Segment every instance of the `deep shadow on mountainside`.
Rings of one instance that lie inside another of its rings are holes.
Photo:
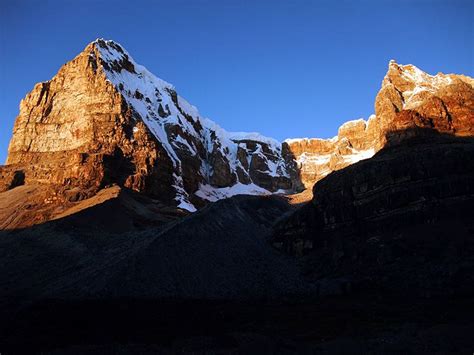
[[[430,297],[436,295],[462,294],[471,295],[474,290],[474,279],[472,271],[474,263],[474,223],[472,216],[474,201],[474,140],[470,137],[454,137],[426,129],[417,129],[401,132],[393,132],[388,135],[396,141],[401,134],[412,138],[405,138],[402,144],[389,145],[370,159],[362,161],[330,175],[315,185],[313,189],[313,200],[278,223],[271,240],[275,247],[300,257],[305,275],[309,278],[319,280],[340,280],[341,287],[361,289],[372,288],[402,295],[407,293]]]
[[[276,196],[238,196],[212,204],[192,215],[151,225],[139,225],[117,230],[110,230],[110,222],[97,223],[101,216],[118,222],[134,215],[124,202],[109,209],[97,204],[69,216],[21,230],[3,231],[0,240],[1,308],[2,312],[1,347],[6,353],[41,351],[56,353],[93,353],[116,352],[134,353],[179,352],[282,353],[472,353],[474,324],[474,222],[471,217],[474,204],[474,140],[419,129],[392,133],[388,138],[394,142],[369,159],[332,173],[315,185],[313,201],[299,208],[289,205],[285,198]]]

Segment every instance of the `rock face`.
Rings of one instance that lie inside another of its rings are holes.
[[[226,132],[213,122],[200,116],[197,110],[177,94],[173,86],[156,77],[134,61],[122,47],[113,41],[96,40],[74,59],[63,66],[52,80],[37,84],[21,103],[9,149],[7,164],[1,171],[9,180],[17,171],[24,175],[24,182],[55,184],[65,191],[79,186],[89,197],[108,184],[116,183],[193,212],[204,200],[230,196],[235,190],[266,194],[279,190],[290,190],[292,186],[289,170],[281,154],[281,145],[272,139],[253,134]],[[1,190],[11,187],[7,180]]]
[[[376,118],[373,114],[367,122],[362,119],[350,121],[345,123],[339,128],[338,135],[331,139],[320,139],[316,138],[308,139],[289,139],[284,142],[285,151],[289,151],[294,158],[296,163],[296,168],[299,173],[302,184],[305,189],[311,189],[314,184],[329,174],[333,171],[338,170],[354,163],[360,160],[369,158],[373,156],[375,152],[373,136],[375,129]]]
[[[379,150],[385,143],[397,143],[406,137],[397,133],[405,131],[412,134],[420,131],[411,128],[423,128],[435,130],[439,132],[459,136],[474,136],[474,79],[461,75],[447,75],[440,73],[435,76],[428,75],[413,65],[407,65],[403,66],[391,61],[388,70],[376,99],[375,106],[376,114],[379,119],[378,126],[377,146]]]
[[[347,122],[340,127],[337,136],[331,139],[290,139],[285,141],[288,150],[295,158],[302,182],[306,188],[311,188],[315,183],[333,171],[338,170],[363,159],[369,158],[386,145],[396,144],[413,135],[426,134],[426,129],[458,136],[474,136],[474,80],[468,76],[441,73],[432,76],[411,65],[399,65],[394,61],[390,61],[388,70],[375,101],[375,114],[366,121],[361,119]]]

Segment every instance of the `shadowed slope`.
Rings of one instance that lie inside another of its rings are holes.
[[[310,203],[279,224],[274,236],[274,245],[293,254],[304,255],[306,273],[316,279],[339,279],[346,289],[355,288],[362,290],[374,287],[385,292],[424,295],[474,294],[474,226],[472,218],[474,203],[474,146],[473,138],[459,138],[437,134],[432,131],[417,133],[417,137],[402,144],[385,148],[372,158],[333,173],[315,185],[313,190],[314,196]]]
[[[280,297],[287,294],[300,292],[302,288],[296,267],[290,259],[273,250],[265,241],[274,221],[291,208],[285,199],[277,197],[236,196],[216,203],[195,214],[156,228],[149,228],[143,232],[125,232],[128,223],[127,216],[130,212],[113,199],[65,218],[27,229],[2,232],[0,240],[0,284],[0,301],[15,307],[49,298],[70,299],[130,297],[159,298],[243,299]],[[88,219],[100,216],[105,217],[107,211],[109,220]],[[111,228],[110,224],[116,224],[116,228]]]
[[[124,268],[124,274],[119,276],[118,281],[128,280],[123,284],[125,290],[133,290],[140,295],[160,295],[170,297],[177,296],[202,299],[212,298],[235,299],[260,298],[271,298],[301,292],[303,285],[298,275],[298,271],[292,261],[271,249],[266,240],[268,233],[274,222],[290,209],[286,200],[278,197],[265,197],[238,196],[215,203],[196,214],[174,223],[156,236],[149,245],[134,256]],[[151,237],[153,233],[146,232]]]

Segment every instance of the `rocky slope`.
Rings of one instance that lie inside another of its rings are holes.
[[[137,220],[136,215],[132,221],[130,211],[137,205],[132,196],[124,196],[119,200],[108,197],[103,203],[90,203],[81,210],[74,213],[67,213],[47,223],[20,230],[0,231],[0,272],[0,312],[11,309],[8,305],[17,307],[47,299],[82,300],[102,298],[107,299],[125,298],[148,299],[172,298],[177,299],[249,299],[278,298],[288,294],[305,291],[294,260],[278,253],[265,242],[275,220],[292,208],[282,196],[236,196],[209,205],[197,212],[168,223],[155,226],[150,225],[141,232],[127,226]],[[118,193],[117,188],[113,188],[109,195]],[[146,210],[148,206],[142,203],[142,210]],[[120,207],[119,203],[126,205],[127,209]]]
[[[54,220],[68,218],[72,229],[76,225],[83,225],[106,226],[111,231],[124,233],[131,230],[140,230],[154,226],[158,226],[184,216],[186,212],[167,205],[136,192],[114,185],[100,190],[93,196],[77,201],[62,201],[62,197],[56,192],[54,186],[42,184],[28,184],[0,193],[0,230],[12,230],[24,228]],[[72,191],[79,192],[77,188]]]

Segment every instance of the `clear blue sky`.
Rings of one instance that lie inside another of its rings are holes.
[[[174,84],[180,94],[200,109],[201,114],[212,119],[228,130],[255,131],[282,140],[288,137],[330,137],[336,134],[338,126],[345,121],[371,115],[374,99],[387,68],[388,61],[393,58],[404,64],[411,63],[432,74],[442,71],[473,75],[474,0],[420,1],[277,1],[173,0],[159,1],[73,1],[69,0],[49,1],[1,0],[0,5],[0,123],[0,162],[4,161],[19,103],[36,82],[49,80],[65,62],[73,58],[90,42],[98,37],[115,40],[123,45],[137,61],[161,78]]]

